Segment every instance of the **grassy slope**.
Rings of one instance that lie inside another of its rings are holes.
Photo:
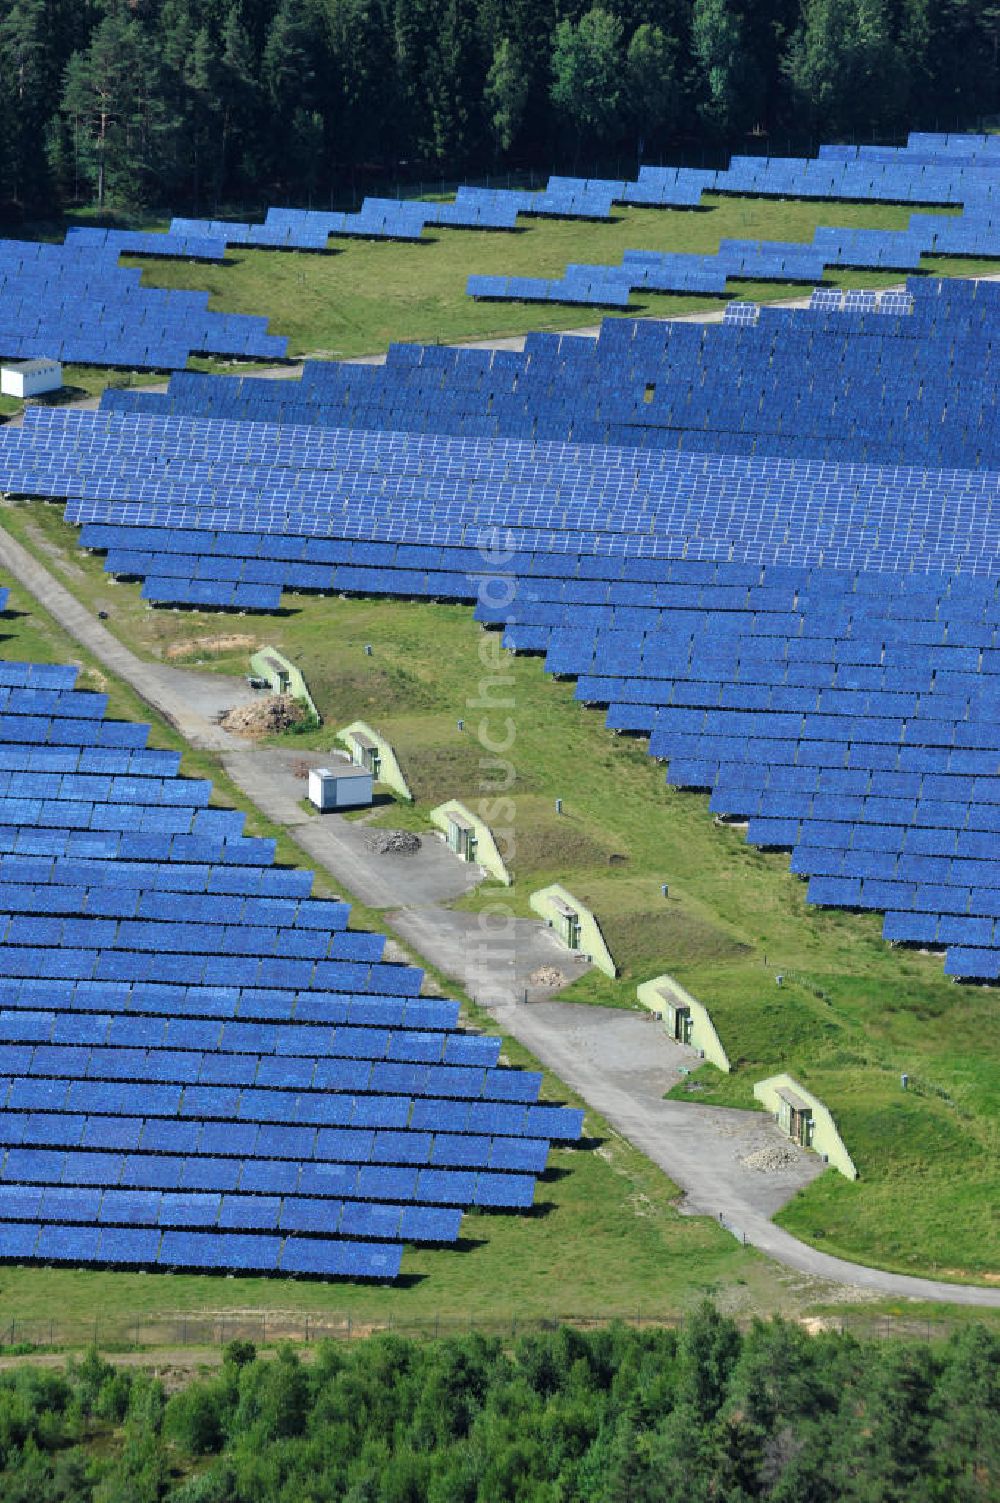
[[[210,289],[212,308],[251,314],[269,313],[271,330],[289,335],[289,354],[316,353],[344,357],[381,351],[393,340],[440,342],[519,334],[535,329],[567,329],[599,321],[603,310],[533,304],[474,302],[464,295],[469,274],[560,276],[568,262],[617,263],[627,248],[697,252],[715,252],[721,238],[810,240],[817,225],[905,229],[911,209],[892,205],[738,199],[707,195],[700,211],[615,208],[615,218],[606,222],[521,220],[518,232],[432,230],[417,244],[335,240],[333,254],[317,255],[231,249],[224,265],[132,259],[130,264],[143,266],[148,286]],[[634,297],[631,313],[665,316],[719,305],[718,299],[645,294]],[[802,286],[732,283],[732,294],[771,299],[803,295]],[[876,286],[902,281],[900,274],[832,272],[828,280],[837,285]]]
[[[596,910],[623,975],[615,983],[594,972],[566,992],[568,998],[630,1006],[638,980],[669,969],[709,1005],[738,1070],[729,1079],[707,1071],[697,1099],[750,1106],[752,1081],[778,1068],[793,1070],[831,1105],[863,1176],[854,1186],[831,1172],[794,1201],[782,1218],[793,1229],[831,1251],[912,1271],[948,1270],[975,1276],[997,1269],[990,1208],[996,1201],[998,1019],[994,992],[947,982],[938,957],[892,950],[881,940],[879,919],[808,908],[803,883],[789,875],[787,856],[752,851],[737,828],[715,826],[703,796],[669,790],[642,742],[610,736],[600,714],[575,702],[572,685],[545,679],[539,661],[503,655],[515,726],[512,859],[517,881],[505,894],[491,884],[468,900],[471,906],[501,898],[526,915],[530,891],[556,877]],[[238,627],[285,650],[302,668],[325,719],[323,730],[295,740],[295,746],[327,748],[334,728],[358,716],[372,720],[396,744],[418,800],[415,810],[389,809],[382,822],[422,824],[431,805],[450,795],[475,802],[484,790],[476,728],[482,711],[470,708],[484,674],[478,648],[486,640],[464,606],[288,596],[289,614],[241,620]],[[24,540],[43,550],[84,600],[112,611],[111,623],[125,641],[155,656],[188,642],[179,660],[245,672],[247,651],[206,655],[204,644],[219,627],[218,617],[145,608],[135,586],[109,583],[97,559],[81,555],[56,508],[33,505],[6,511],[5,518]],[[903,1070],[912,1077],[908,1096],[898,1089]],[[670,882],[670,901],[661,899],[660,882]],[[565,815],[554,814],[556,796],[564,798]]]
[[[814,1293],[738,1244],[710,1220],[680,1217],[672,1206],[677,1189],[637,1151],[610,1132],[602,1118],[589,1112],[585,1147],[554,1150],[537,1194],[535,1211],[528,1217],[475,1213],[465,1218],[463,1242],[455,1252],[412,1248],[405,1254],[402,1285],[392,1288],[173,1275],[168,1280],[141,1274],[0,1267],[0,1341],[14,1319],[23,1335],[46,1341],[48,1322],[84,1342],[98,1317],[105,1341],[128,1339],[131,1323],[174,1311],[205,1313],[254,1310],[334,1320],[349,1315],[356,1323],[477,1320],[622,1314],[668,1315],[690,1306],[707,1292],[736,1309],[796,1309]],[[110,692],[109,713],[149,721],[150,713],[128,689],[113,682],[16,586],[6,616],[0,617],[0,652],[4,657],[81,663],[81,686]],[[250,809],[211,755],[184,750],[183,772],[215,779],[217,801]],[[185,750],[175,731],[154,718],[151,744]],[[547,1076],[542,1094],[550,1100],[575,1100],[554,1077]],[[287,837],[279,838],[279,860],[307,864]],[[536,1067],[528,1052],[509,1042],[505,1054],[513,1064]],[[257,815],[246,821],[250,834],[279,835]],[[467,1014],[481,1026],[493,1026],[466,1003]],[[354,915],[377,925],[378,917],[356,907]],[[160,1340],[176,1339],[164,1328]],[[331,890],[319,880],[316,891]],[[0,569],[0,585],[10,583]]]

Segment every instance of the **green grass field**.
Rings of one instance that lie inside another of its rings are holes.
[[[336,239],[327,255],[229,249],[225,265],[126,258],[126,263],[143,267],[145,284],[160,287],[209,289],[212,309],[269,316],[271,331],[289,336],[289,355],[354,356],[380,352],[392,341],[443,342],[522,334],[534,329],[569,329],[599,322],[607,310],[517,303],[474,302],[464,294],[469,274],[559,276],[569,262],[618,263],[628,247],[703,253],[716,251],[721,238],[810,240],[817,225],[903,229],[912,209],[902,206],[789,200],[743,199],[706,195],[700,210],[616,209],[612,221],[596,222],[521,219],[517,232],[432,230],[417,244]],[[645,294],[634,296],[630,313],[664,317],[720,305],[720,299]],[[733,282],[730,295],[772,300],[803,295],[809,289],[789,284]],[[832,285],[877,286],[900,283],[902,275],[835,270],[827,277]]]
[[[572,685],[545,678],[539,659],[502,657],[515,729],[511,863],[517,881],[502,897],[526,916],[530,891],[557,878],[596,911],[622,974],[613,982],[593,971],[564,994],[569,999],[633,1007],[637,982],[668,970],[709,1006],[737,1069],[727,1078],[710,1069],[695,1081],[698,1100],[749,1107],[753,1081],[778,1069],[790,1069],[830,1105],[862,1175],[854,1186],[831,1171],[791,1203],[781,1219],[795,1232],[833,1252],[902,1270],[976,1279],[995,1272],[999,1084],[995,1067],[1000,1034],[994,990],[958,986],[943,976],[941,957],[891,949],[882,940],[879,918],[809,908],[803,883],[788,873],[788,856],[751,850],[739,829],[715,824],[704,796],[670,790],[642,741],[610,735],[599,713],[576,702]],[[334,728],[360,716],[373,722],[395,743],[417,799],[414,808],[389,806],[380,821],[421,828],[432,805],[451,795],[476,803],[482,793],[481,752],[475,734],[485,636],[466,607],[373,600],[287,596],[288,614],[229,622],[194,612],[147,609],[135,585],[111,583],[96,557],[81,554],[57,507],[33,503],[5,509],[4,520],[89,606],[108,610],[115,631],[139,652],[224,671],[245,673],[250,642],[234,647],[214,640],[229,627],[255,642],[275,644],[302,668],[325,721],[322,729],[288,743],[305,750],[330,747]],[[470,908],[497,899],[502,890],[490,883],[465,901]],[[898,1086],[903,1070],[912,1078],[906,1096]]]

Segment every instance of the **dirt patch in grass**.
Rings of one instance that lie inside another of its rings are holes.
[[[244,634],[228,634],[199,638],[185,639],[168,646],[164,652],[165,660],[172,661],[195,657],[199,658],[215,656],[243,650],[251,652],[258,646],[256,637]]]

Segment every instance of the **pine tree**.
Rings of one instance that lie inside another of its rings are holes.
[[[250,177],[256,175],[257,162],[254,158],[252,144],[255,140],[260,106],[260,95],[250,37],[243,24],[240,6],[234,2],[226,11],[221,38],[221,55],[217,72],[216,85],[219,110],[219,132],[215,179],[215,193],[217,198],[226,192],[231,180],[236,160],[244,160]]]
[[[138,22],[117,8],[106,15],[94,31],[87,52],[76,55],[67,68],[62,105],[63,114],[71,119],[80,139],[80,161],[92,162],[98,206],[103,207],[108,199],[125,205],[142,201],[148,170],[150,142],[155,132],[159,111],[148,85],[149,53]]]
[[[327,25],[332,67],[326,107],[331,120],[340,159],[353,166],[382,155],[394,129],[396,98],[392,16],[388,0],[326,0]]]
[[[45,129],[51,110],[48,82],[48,42],[45,0],[13,0],[0,21],[0,74],[4,82],[7,185],[11,198],[20,203],[43,204],[49,191],[48,164],[45,151]]]

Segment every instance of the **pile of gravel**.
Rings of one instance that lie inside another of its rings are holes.
[[[739,1161],[745,1168],[762,1173],[778,1173],[787,1170],[798,1162],[798,1155],[792,1147],[778,1144],[770,1144],[740,1157]]]
[[[528,980],[531,985],[548,989],[554,989],[562,987],[568,984],[568,977],[556,967],[551,965],[542,965],[530,974]]]
[[[412,832],[399,830],[373,830],[366,835],[364,844],[367,853],[378,855],[398,855],[407,856],[416,854],[421,848],[421,838]]]

